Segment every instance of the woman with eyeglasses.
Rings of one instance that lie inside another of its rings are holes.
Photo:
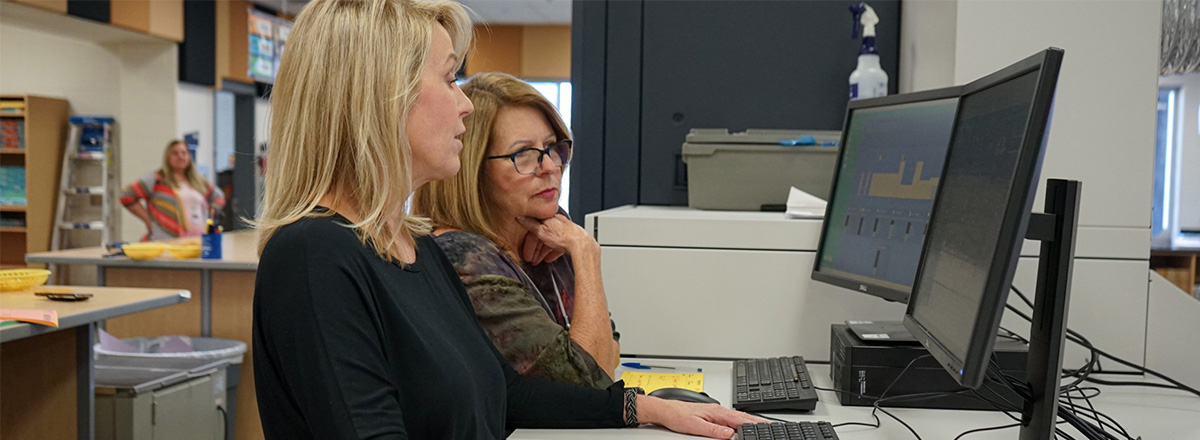
[[[480,326],[455,268],[430,236],[431,224],[404,209],[413,189],[458,173],[464,120],[473,107],[454,79],[472,38],[472,24],[461,4],[450,1],[377,0],[314,0],[297,17],[273,87],[270,156],[263,212],[258,221],[260,260],[256,276],[253,331],[254,386],[266,439],[456,439],[500,439],[518,428],[601,428],[658,424],[675,431],[719,438],[733,437],[732,426],[764,420],[718,406],[664,400],[640,394],[620,382],[601,391],[523,376],[513,369]]]
[[[612,385],[620,351],[616,326],[611,322],[601,278],[600,248],[594,239],[565,215],[558,205],[563,171],[571,159],[572,143],[564,123],[550,102],[528,84],[507,74],[479,73],[461,86],[476,108],[465,120],[460,171],[455,177],[427,185],[416,192],[412,204],[416,214],[429,217],[435,225],[435,240],[450,259],[467,289],[480,324],[516,370],[522,374],[602,389]]]

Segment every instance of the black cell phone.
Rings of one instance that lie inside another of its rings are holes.
[[[34,295],[43,296],[51,300],[60,301],[83,301],[91,298],[94,295],[90,293],[63,293],[39,292]]]

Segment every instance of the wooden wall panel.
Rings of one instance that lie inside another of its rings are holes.
[[[112,25],[144,33],[149,33],[150,29],[150,0],[120,0],[111,2],[111,9],[110,22]]]
[[[468,53],[466,65],[466,72],[468,76],[479,72],[498,71],[507,73],[517,76],[521,76],[522,39],[525,29],[521,26],[475,26],[475,47]]]
[[[27,233],[27,252],[43,252],[49,250],[52,236],[61,170],[67,132],[68,102],[61,99],[28,96],[25,98],[27,107],[26,126],[26,183],[28,206],[26,215]]]
[[[522,40],[521,61],[521,77],[535,79],[569,80],[571,63],[571,31],[570,26],[525,26]]]
[[[152,0],[149,6],[149,28],[148,33],[178,42],[182,42],[184,38],[184,18],[183,14],[184,4],[183,0]]]
[[[252,353],[253,296],[254,292],[255,272],[238,272],[216,271],[212,275],[213,308],[212,313],[212,336],[237,340],[247,343],[248,349],[244,356],[241,371],[241,381],[237,390],[236,440],[262,440],[264,436],[259,416],[254,383]]]
[[[29,5],[37,7],[66,15],[68,3],[67,0],[5,0]]]
[[[217,83],[221,84],[220,79],[229,79],[248,84],[255,84],[248,73],[250,69],[250,11],[250,2],[242,0],[229,0],[228,5],[228,18],[227,27],[229,39],[226,53],[229,57],[228,72],[224,72],[223,78],[221,73],[217,73]],[[217,56],[221,56],[220,48],[218,48]],[[222,32],[219,27],[216,32]],[[216,23],[220,23],[220,16]],[[220,9],[216,13],[221,14]]]
[[[153,337],[169,335],[200,336],[200,272],[196,270],[178,270],[127,268],[105,268],[105,284],[111,286],[188,289],[193,297],[187,302],[107,320],[106,331],[120,338],[139,337]]]
[[[18,440],[28,439],[65,440],[77,438],[77,399],[75,330],[67,329],[37,336],[11,341],[0,346],[0,391],[0,438]]]

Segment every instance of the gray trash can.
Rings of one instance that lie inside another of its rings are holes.
[[[237,405],[237,387],[240,383],[240,369],[247,346],[241,341],[217,338],[174,336],[165,336],[154,338],[130,338],[121,340],[135,348],[134,352],[107,350],[98,343],[94,346],[97,363],[102,363],[108,360],[118,361],[123,364],[154,369],[163,363],[172,360],[192,360],[198,362],[228,360],[224,377],[225,397],[221,407],[224,416],[225,440],[234,440]],[[193,351],[183,352],[162,352],[164,344],[181,341],[191,346]]]

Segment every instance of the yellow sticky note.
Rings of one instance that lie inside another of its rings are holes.
[[[698,392],[703,392],[703,373],[657,373],[625,371],[620,378],[625,381],[625,387],[641,387],[648,393],[663,388],[683,388]]]

